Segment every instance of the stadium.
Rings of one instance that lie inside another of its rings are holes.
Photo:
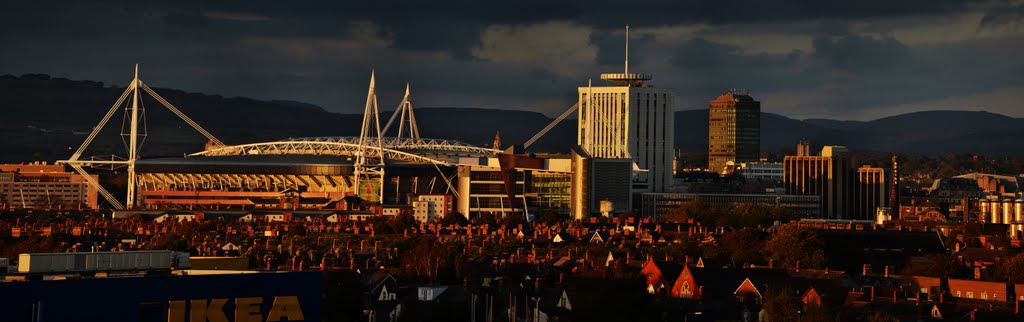
[[[124,205],[94,180],[89,183],[116,209],[202,209],[351,210],[354,202],[369,205],[375,213],[391,215],[409,212],[422,220],[431,220],[456,212],[468,217],[473,214],[517,214],[530,216],[544,211],[569,212],[571,161],[568,155],[530,156],[503,152],[497,137],[493,147],[478,147],[454,140],[421,138],[407,90],[406,95],[387,123],[381,127],[372,75],[368,92],[361,133],[359,137],[309,137],[233,145],[224,144],[140,81],[137,76],[82,146],[70,159],[61,161],[85,175],[84,167],[105,166],[125,166],[128,170],[128,197]],[[205,150],[181,157],[144,159],[138,156],[136,145],[138,117],[134,113],[137,97],[144,91],[209,139]],[[103,161],[81,158],[82,153],[115,111],[122,108],[132,114],[129,151],[126,160]],[[390,128],[397,136],[383,136]]]

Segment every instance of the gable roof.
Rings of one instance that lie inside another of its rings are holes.
[[[670,283],[674,283],[682,272],[684,268],[682,264],[675,262],[669,261],[649,260],[647,265],[652,265],[661,272],[662,279]]]

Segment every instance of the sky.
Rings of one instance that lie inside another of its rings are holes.
[[[1024,4],[1024,0],[985,1],[931,0],[787,0],[684,0],[659,2],[526,0],[505,2],[460,0],[402,1],[26,1],[0,0],[0,74],[38,73],[124,85],[131,81],[134,63],[140,63],[141,79],[151,86],[223,95],[308,102],[338,113],[360,113],[364,107],[370,73],[375,70],[381,110],[395,109],[408,82],[414,107],[471,107],[537,111],[555,117],[576,101],[576,88],[593,79],[599,86],[599,73],[620,72],[623,68],[626,23],[630,25],[630,71],[653,74],[651,85],[673,89],[675,110],[707,108],[707,101],[732,88],[745,90],[762,103],[762,111],[800,118],[867,120],[921,110],[982,110],[1024,118]]]

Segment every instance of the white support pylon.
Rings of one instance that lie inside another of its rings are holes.
[[[354,167],[355,173],[355,192],[358,196],[363,191],[363,197],[369,201],[382,202],[384,186],[384,162],[382,153],[383,149],[382,132],[380,125],[378,106],[375,93],[375,74],[372,70],[359,142],[359,149]],[[367,148],[367,144],[376,144],[376,149]],[[367,186],[376,182],[377,187]]]
[[[126,206],[130,209],[134,207],[135,203],[136,181],[135,166],[138,156],[138,121],[139,81],[138,64],[135,65],[135,76],[132,82],[132,98],[130,128],[130,132],[128,158],[128,171],[127,198]]]
[[[119,98],[111,107],[101,120],[93,129],[82,144],[69,159],[56,161],[60,164],[64,164],[71,167],[85,178],[90,187],[97,190],[98,194],[102,196],[116,209],[132,209],[136,204],[136,194],[138,186],[138,180],[135,170],[135,165],[139,157],[140,144],[139,139],[139,111],[140,89],[144,90],[155,99],[212,142],[219,146],[225,146],[222,142],[161,97],[139,79],[139,67],[136,63],[134,77],[132,81]],[[132,102],[128,112],[131,118],[130,123],[128,158],[124,160],[81,160],[83,153],[128,97],[130,93],[132,97]],[[94,178],[84,170],[82,166],[101,166],[99,165],[122,166],[128,166],[128,182],[126,203],[122,204]]]
[[[417,141],[421,140],[420,134],[411,103],[410,98],[410,87],[408,83],[407,84],[404,97],[381,132],[386,134],[397,117],[400,118],[397,138],[401,139],[407,130],[409,134],[409,138],[413,139]]]

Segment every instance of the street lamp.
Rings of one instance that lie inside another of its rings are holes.
[[[539,316],[539,303],[540,297],[534,297],[530,299],[533,300],[535,304],[534,321],[538,322],[540,321]]]
[[[688,320],[689,316],[694,315],[694,316],[698,316],[702,315],[702,312],[694,312],[690,313],[686,313],[684,317],[684,322],[688,322]]]

